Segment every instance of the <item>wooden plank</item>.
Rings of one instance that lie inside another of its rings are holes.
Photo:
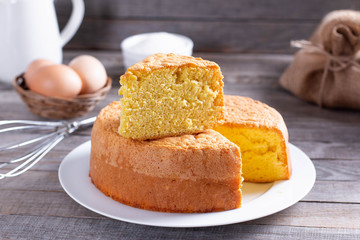
[[[306,141],[291,141],[291,143],[298,147],[308,155],[312,159],[327,159],[323,161],[340,159],[345,160],[360,160],[360,142],[328,142]]]
[[[346,128],[347,126],[343,124],[344,122],[353,123],[353,126],[359,126],[360,112],[347,110],[341,110],[321,109],[315,105],[310,104],[295,97],[277,86],[269,87],[271,84],[263,86],[263,82],[225,82],[224,89],[225,94],[247,96],[262,101],[275,108],[281,113],[282,113],[290,129],[293,123],[299,126],[308,127],[317,125],[319,127],[328,127],[327,124],[332,124],[335,126],[342,126]],[[19,112],[15,115],[20,117],[22,115],[30,116],[25,105],[21,101],[19,97],[13,90],[3,90],[2,94],[4,98],[4,104],[0,106],[1,112],[0,119],[6,116],[8,119],[18,111]],[[120,98],[117,94],[118,86],[114,85],[112,89],[105,100],[102,101],[95,109],[92,113],[97,113],[102,107],[115,100],[119,100]],[[302,118],[307,121],[298,121],[298,118]],[[11,109],[5,104],[11,104]],[[292,110],[295,108],[296,112]]]
[[[14,215],[5,217],[0,216],[1,221],[4,223],[0,225],[0,231],[5,239],[90,239],[145,239],[210,239],[245,239],[257,240],[264,239],[268,240],[297,239],[311,239],[334,240],[338,239],[347,240],[352,240],[357,238],[360,233],[360,229],[347,229],[317,228],[311,227],[307,228],[286,226],[272,226],[249,224],[247,223],[213,227],[197,228],[165,228],[145,226],[122,222],[109,219],[89,219],[67,218],[58,218],[39,216],[28,216]]]
[[[318,180],[347,181],[359,181],[360,179],[360,171],[359,173],[360,165],[360,160],[313,160],[313,162],[315,166]]]
[[[299,202],[292,206],[271,216],[251,221],[251,224],[263,224],[270,225],[320,227],[335,228],[356,228],[360,229],[360,222],[358,221],[360,210],[360,204],[332,203],[322,202],[321,204],[317,202]],[[42,191],[6,190],[2,190],[0,197],[1,203],[0,210],[0,214],[5,215],[30,215],[45,216],[66,217],[89,218],[99,218],[103,219],[106,218],[84,208],[74,201],[64,192]]]
[[[269,86],[273,87],[277,81],[278,78],[293,58],[292,55],[287,55],[265,54],[261,55],[253,54],[226,54],[199,52],[195,52],[194,56],[200,57],[217,62],[220,66],[224,75],[225,75],[224,81],[229,83],[236,82],[241,82],[249,84],[260,84],[263,86]],[[118,82],[120,77],[125,71],[123,64],[122,55],[120,51],[93,51],[71,50],[64,51],[64,64],[68,64],[74,57],[85,54],[91,55],[99,59],[104,65],[108,74],[113,80],[113,86],[118,88],[119,84]],[[12,90],[12,85],[0,82],[0,90]],[[8,98],[2,100],[12,101],[14,99],[6,97]]]
[[[231,82],[256,83],[256,81],[263,80],[264,84],[266,81],[273,82],[277,82],[278,78],[293,59],[293,55],[265,54],[227,54],[223,58],[224,54],[217,54],[202,52],[196,52],[192,55],[205,59],[213,61],[218,63],[224,75],[224,82]],[[243,77],[251,77],[251,80],[241,81]],[[229,77],[238,77],[238,79],[230,80]]]
[[[109,0],[100,2],[93,1],[86,4],[86,14],[82,26],[76,36],[65,48],[70,49],[119,49],[119,42],[127,36],[143,32],[166,31],[187,35],[195,41],[195,50],[206,51],[231,52],[276,53],[290,53],[289,40],[308,38],[324,15],[332,10],[343,9],[360,9],[360,4],[357,0],[335,1],[330,1],[319,0],[308,2],[298,0],[288,4],[286,0],[266,1],[261,1],[256,5],[250,0],[229,0],[225,2],[217,0],[193,3],[191,0],[171,2],[163,0],[158,0],[152,3],[142,0],[128,1],[120,1]],[[58,14],[61,27],[67,22],[70,13],[69,2],[65,1],[58,1]],[[318,8],[313,6],[323,6]]]
[[[325,132],[330,128],[334,128],[334,132],[339,131],[345,132],[338,137],[342,139],[357,140],[353,138],[359,130],[360,111],[338,111],[321,109],[314,105],[311,105],[296,98],[284,92],[277,90],[252,89],[252,90],[241,89],[235,85],[231,85],[225,84],[225,93],[233,95],[247,96],[263,102],[277,109],[283,116],[290,131],[300,131],[297,139],[291,139],[299,133],[290,134],[291,141],[304,140],[301,136],[305,134],[309,135],[313,131],[311,138],[325,143],[324,134],[317,133]],[[2,95],[8,97],[4,99],[4,104],[9,102],[11,109],[5,105],[0,105],[1,114],[0,119],[22,119],[45,120],[30,113],[25,105],[14,92],[2,92]],[[92,111],[82,118],[96,116],[100,110],[110,102],[119,100],[121,98],[114,93],[109,95]],[[332,140],[336,142],[336,133],[332,134],[330,132],[328,141]],[[348,130],[351,134],[345,135]],[[116,92],[118,88],[114,88],[113,91]],[[297,111],[292,111],[293,107]],[[305,139],[310,141],[312,139]]]
[[[332,1],[320,0],[309,1],[293,0],[290,5],[287,0],[274,0],[270,1],[264,0],[259,0],[255,3],[251,0],[199,0],[195,2],[191,0],[175,0],[171,1],[163,0],[154,0],[150,2],[145,0],[124,0],[120,1],[114,0],[105,0],[101,1],[86,1],[86,16],[93,18],[104,18],[108,19],[121,18],[137,18],[176,19],[205,19],[214,21],[217,20],[255,20],[259,19],[274,20],[301,21],[318,21],[327,13],[333,10],[342,9],[360,9],[360,3],[355,0]],[[71,5],[70,1],[56,1],[57,13],[61,16],[68,16],[70,11]]]
[[[359,219],[360,213],[360,204],[342,204],[338,203],[334,204],[324,203],[299,202],[291,207],[273,215],[263,218],[258,219],[250,222],[252,224],[278,225],[293,226],[315,227],[336,228],[349,228],[360,229],[360,223]]]
[[[229,83],[234,82],[241,82],[249,84],[254,83],[260,84],[264,86],[272,86],[277,83],[277,79],[292,59],[292,55],[286,55],[268,54],[264,55],[250,54],[226,54],[199,52],[195,52],[193,55],[217,62],[221,67],[222,71],[225,76],[224,81]],[[64,62],[65,64],[69,63],[72,58],[84,54],[92,55],[98,58],[105,66],[109,76],[113,78],[113,87],[119,87],[118,79],[124,72],[123,61],[122,56],[120,51],[95,51],[73,50],[68,50],[64,52]],[[3,97],[2,101],[12,102],[13,101],[17,102],[21,99],[16,95]],[[9,90],[13,91],[12,85],[0,82],[0,90]]]
[[[356,186],[360,185],[360,180],[350,181],[331,181],[317,180],[313,188],[308,195],[303,198],[302,201],[325,202],[351,203],[355,203],[360,204],[360,190],[357,190]]]
[[[328,129],[307,129],[309,130],[299,128],[295,129],[293,128],[289,128],[290,141],[294,141],[293,140],[297,141],[302,140],[300,141],[321,142],[350,142],[357,141],[356,135],[360,131],[359,128],[355,128],[353,125],[353,127],[347,128],[346,127],[342,128],[337,128],[331,129],[331,131],[327,133]]]
[[[163,31],[182,34],[191,38],[194,42],[194,51],[237,53],[292,53],[293,51],[290,47],[290,41],[296,39],[302,39],[310,37],[317,24],[308,22],[299,23],[295,23],[283,21],[279,22],[232,22],[224,21],[210,22],[206,21],[170,20],[165,21],[159,20],[127,20],[117,19],[113,20],[101,19],[85,18],[78,32],[72,40],[66,45],[66,49],[81,49],[104,50],[119,50],[121,41],[129,36],[145,32],[154,32]]]
[[[104,219],[105,217],[88,210],[77,203],[73,200],[63,191],[41,191],[15,190],[1,190],[0,200],[1,198],[0,214],[7,215],[11,215],[15,214],[20,215],[34,215],[45,216],[68,217],[95,218],[100,218]]]
[[[42,194],[41,192],[53,191],[54,192],[63,192],[63,189],[60,184],[57,171],[28,171],[26,173],[10,179],[4,179],[0,181],[0,191],[7,190],[35,191],[39,192],[40,196]]]
[[[192,54],[196,57],[200,57],[204,59],[217,62],[221,68],[223,74],[231,76],[263,76],[267,77],[266,80],[274,80],[274,78],[268,78],[272,77],[278,78],[288,64],[292,61],[293,57],[292,55],[266,54],[226,54],[202,52],[195,52]],[[119,50],[109,51],[67,50],[64,53],[64,63],[66,64],[71,61],[72,58],[84,54],[89,54],[94,56],[102,62],[108,71],[116,73],[119,76],[124,73],[122,54]],[[227,81],[226,77],[224,80]]]

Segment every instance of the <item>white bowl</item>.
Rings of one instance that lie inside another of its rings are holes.
[[[146,33],[142,34],[134,35],[125,39],[121,43],[121,48],[126,69],[147,57],[156,53],[173,53],[181,55],[191,56],[193,49],[193,41],[189,38],[182,35],[163,32],[156,32],[152,33]]]

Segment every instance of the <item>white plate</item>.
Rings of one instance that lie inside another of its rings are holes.
[[[243,188],[243,198],[242,207],[238,209],[219,212],[207,213],[167,213],[157,212],[139,209],[122,204],[106,196],[93,185],[89,177],[89,164],[91,143],[88,141],[76,148],[65,157],[59,168],[59,178],[62,186],[69,196],[81,205],[97,213],[111,218],[128,222],[146,225],[168,227],[200,227],[222,225],[242,222],[251,220],[270,215],[280,211],[294,204],[303,198],[311,189],[314,184],[316,174],[314,166],[306,154],[290,143],[290,152],[293,170],[291,180],[279,181],[264,184],[250,183],[244,183]]]

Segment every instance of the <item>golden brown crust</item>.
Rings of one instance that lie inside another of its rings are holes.
[[[239,183],[239,179],[218,182],[206,179],[201,179],[196,181],[156,177],[136,173],[125,168],[121,169],[109,166],[99,165],[99,169],[90,171],[91,178],[94,185],[106,195],[121,203],[135,207],[150,210],[166,212],[181,212],[185,213],[221,211],[238,208],[241,204],[241,195]]]
[[[124,138],[117,133],[119,123],[121,106],[119,102],[113,102],[103,109],[98,116],[93,128],[91,136],[92,141],[90,167],[90,175],[95,185],[106,194],[123,203],[147,209],[177,212],[201,212],[230,209],[238,207],[240,203],[241,193],[239,189],[241,182],[241,161],[239,148],[214,130],[208,130],[195,135],[185,135],[148,141],[141,141]],[[164,183],[173,190],[163,192]],[[184,205],[183,201],[190,201],[191,204]],[[220,196],[229,203],[224,203]],[[169,199],[164,202],[160,199]],[[172,196],[166,196],[170,192]],[[206,199],[212,199],[209,203]],[[150,196],[150,192],[155,195]]]
[[[259,128],[274,129],[279,130],[284,136],[288,141],[288,132],[284,121],[282,117],[278,111],[271,107],[259,101],[254,100],[250,98],[246,97],[226,95],[224,97],[225,110],[224,119],[224,124],[239,125],[249,127]]]
[[[288,145],[288,131],[285,123],[280,113],[275,109],[259,101],[254,100],[250,98],[246,97],[228,95],[224,95],[225,111],[224,117],[224,121],[223,125],[232,127],[253,128],[259,128],[274,131],[278,133],[283,139],[281,148],[283,149],[283,155],[285,156],[284,163],[288,169],[286,175],[286,179],[290,179],[291,174],[292,170]]]
[[[168,54],[159,53],[148,57],[141,61],[131,66],[127,71],[152,71],[156,69],[169,68],[185,66],[191,67],[214,68],[220,68],[215,62],[204,60],[201,58],[196,58],[191,56],[187,56],[177,55],[172,53]]]

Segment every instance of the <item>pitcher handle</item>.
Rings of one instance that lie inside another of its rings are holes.
[[[72,0],[72,4],[73,6],[71,15],[67,23],[63,29],[60,35],[61,41],[61,47],[63,47],[74,35],[78,29],[79,28],[84,16],[84,12],[85,8],[83,0]]]

